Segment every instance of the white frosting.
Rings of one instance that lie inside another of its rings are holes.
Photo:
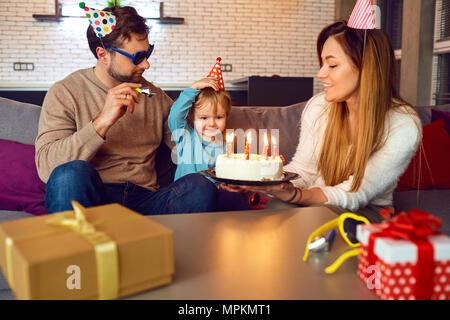
[[[219,155],[216,161],[216,166],[215,171],[217,177],[222,178],[238,180],[256,181],[273,180],[281,180],[283,176],[283,164],[279,156],[276,156],[275,159],[270,155],[267,160],[263,156],[255,154],[250,154],[249,160],[245,160],[245,154],[232,154],[229,159],[226,154]]]

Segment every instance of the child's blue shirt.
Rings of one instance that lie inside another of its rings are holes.
[[[168,126],[172,134],[177,150],[178,161],[174,181],[188,174],[195,173],[200,171],[214,168],[216,159],[218,155],[225,153],[226,145],[221,141],[218,143],[210,143],[202,139],[200,135],[188,124],[187,117],[190,109],[200,91],[191,88],[187,88],[182,92],[177,100],[173,104],[170,111],[168,119]]]

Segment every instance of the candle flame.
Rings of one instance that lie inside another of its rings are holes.
[[[272,144],[275,145],[276,145],[276,140],[274,136],[271,136]]]
[[[268,146],[267,145],[269,144],[267,134],[267,132],[264,136],[264,145]]]
[[[229,143],[233,142],[234,137],[234,133],[233,132],[231,133],[226,135],[226,139],[227,143]]]
[[[252,141],[251,132],[248,132],[247,137],[247,142],[250,144]]]

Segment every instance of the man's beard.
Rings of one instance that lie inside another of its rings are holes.
[[[141,82],[141,80],[142,76],[135,76],[133,72],[131,75],[123,75],[116,71],[113,64],[111,64],[109,68],[107,70],[108,73],[111,77],[120,82],[126,82],[137,83]]]

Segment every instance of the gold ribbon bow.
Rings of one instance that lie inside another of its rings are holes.
[[[86,220],[85,214],[85,208],[81,204],[76,201],[71,201],[74,211],[74,218],[67,217],[61,216],[52,217],[47,220],[46,223],[51,225],[65,227],[70,229],[80,234],[85,235],[89,235],[95,233],[96,231],[94,226]]]
[[[67,218],[60,216],[48,219],[47,224],[68,228],[76,232],[91,243],[94,246],[96,258],[99,295],[99,299],[113,299],[117,298],[119,289],[118,266],[118,255],[116,243],[105,233],[100,231],[97,231],[93,225],[86,220],[84,207],[76,201],[71,201],[74,210],[75,216],[74,218]]]
[[[53,226],[67,228],[77,233],[92,244],[94,247],[96,259],[98,284],[99,299],[115,299],[118,297],[119,287],[118,254],[116,243],[105,233],[101,231],[97,231],[94,226],[86,220],[84,207],[76,201],[71,201],[74,211],[74,217],[71,213],[70,216],[59,215],[49,218],[46,223]],[[12,265],[12,253],[13,239],[7,237],[7,262],[8,276],[11,288],[14,289]]]

